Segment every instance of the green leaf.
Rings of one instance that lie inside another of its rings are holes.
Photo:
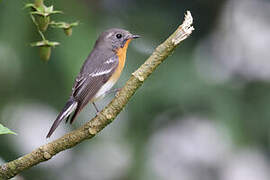
[[[1,124],[0,125],[0,135],[3,134],[13,134],[18,135],[7,128],[5,127]]]
[[[25,8],[31,8],[34,10],[29,13],[32,14],[43,16],[45,17],[50,15],[53,14],[61,14],[64,12],[60,11],[53,10],[53,6],[46,7],[48,6],[43,5],[39,7],[38,7],[34,4],[29,3],[25,5]]]
[[[42,40],[44,41],[40,41],[31,43],[31,46],[36,47],[40,47],[45,46],[54,47],[60,44],[59,42],[54,42],[46,40]]]
[[[24,8],[35,8],[35,5],[31,3],[26,3],[28,4],[25,4]]]
[[[69,23],[63,22],[59,22],[51,21],[50,24],[52,28],[59,28],[63,29],[65,33],[67,36],[71,36],[72,34],[72,27],[78,26],[79,24],[78,20],[77,22]]]
[[[51,21],[50,24],[53,28],[59,28],[66,29],[80,25],[79,24],[79,22],[77,21],[72,23],[60,22]]]

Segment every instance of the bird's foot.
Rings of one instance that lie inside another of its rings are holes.
[[[112,89],[105,92],[104,95],[111,94],[112,93],[116,93],[117,96],[117,93],[122,89],[120,88],[115,88],[117,89]],[[93,101],[92,103],[96,111],[96,117],[98,115],[100,111],[97,106]]]
[[[92,103],[96,111],[96,117],[100,111],[94,102]]]

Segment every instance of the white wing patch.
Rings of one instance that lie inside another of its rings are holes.
[[[88,75],[94,77],[99,76],[110,73],[113,68],[113,67],[107,70],[94,72]]]
[[[114,32],[109,33],[106,37],[107,38],[108,38],[114,34]]]
[[[112,58],[110,58],[110,59],[104,62],[104,64],[108,64],[115,63],[115,60]]]

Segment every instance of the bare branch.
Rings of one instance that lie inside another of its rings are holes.
[[[46,161],[50,159],[55,155],[60,152],[73,147],[84,140],[89,139],[93,137],[100,131],[113,121],[125,106],[129,100],[136,91],[153,72],[171,53],[177,46],[191,34],[194,29],[192,26],[193,20],[190,12],[188,10],[184,21],[177,29],[166,41],[159,45],[156,49],[152,54],[140,68],[135,71],[125,85],[112,101],[94,118],[76,130],[73,131],[56,140],[51,142],[36,149],[30,153],[10,162],[7,163],[0,166],[0,179],[7,179],[13,177],[19,173],[41,162]]]

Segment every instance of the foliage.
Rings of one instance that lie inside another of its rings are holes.
[[[5,127],[1,124],[0,125],[0,135],[5,134],[15,134],[16,136],[16,133],[12,132],[12,131]]]
[[[72,34],[72,28],[78,25],[80,23],[76,22],[72,23],[60,22],[51,21],[51,16],[55,14],[60,14],[64,12],[60,11],[56,11],[53,6],[47,6],[45,5],[43,0],[35,0],[35,2],[33,3],[29,3],[25,5],[25,8],[29,8],[31,9],[29,14],[33,22],[36,26],[39,33],[42,39],[42,41],[31,43],[31,46],[40,48],[40,58],[45,61],[49,61],[51,54],[51,48],[55,46],[61,44],[58,42],[51,42],[45,38],[44,34],[43,33],[47,31],[48,27],[50,26],[54,28],[60,28],[64,30],[64,32],[67,36],[71,36]]]

